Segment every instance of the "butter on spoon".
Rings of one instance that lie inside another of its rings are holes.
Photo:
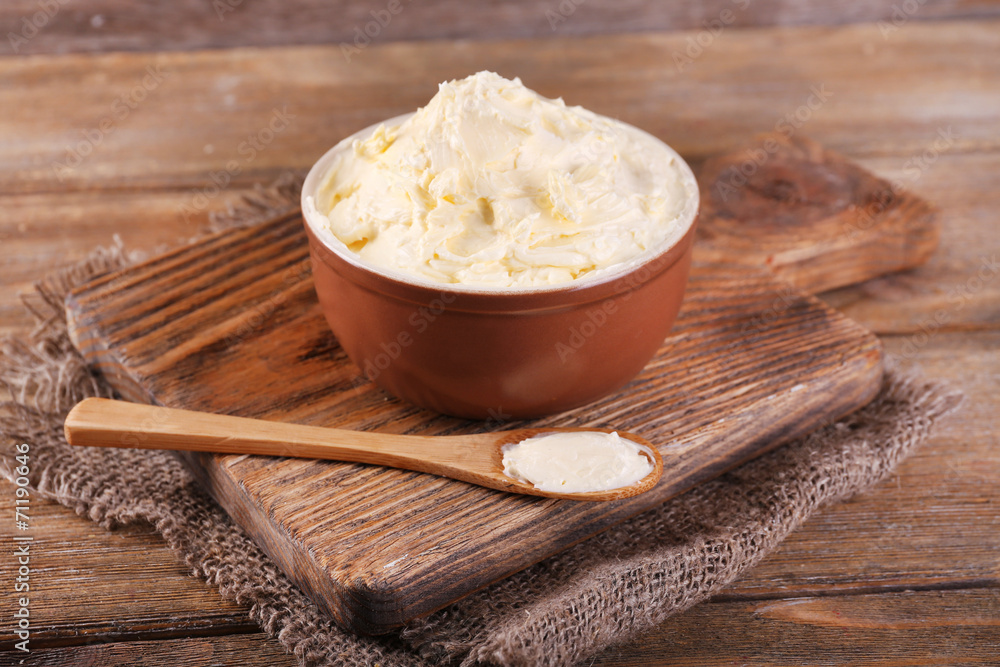
[[[622,437],[617,432],[589,431],[571,431],[542,434],[519,442],[506,445],[502,448],[505,474],[521,481],[533,484],[539,491],[566,493],[601,492],[632,486],[647,477],[656,467],[650,447]]]
[[[404,435],[325,428],[137,404],[101,398],[88,398],[77,404],[67,416],[64,428],[70,445],[196,451],[222,453],[327,459],[380,465],[435,474],[507,492],[579,500],[610,500],[634,496],[653,487],[662,474],[662,460],[656,449],[638,435],[624,433],[611,440],[619,445],[640,448],[649,465],[641,464],[649,471],[638,479],[636,460],[624,467],[631,471],[627,476],[610,476],[603,484],[622,483],[621,487],[596,490],[570,491],[539,487],[534,483],[504,473],[504,446],[523,444],[545,434],[571,435],[575,438],[597,432],[593,429],[530,428],[496,432],[446,436]],[[564,446],[550,441],[542,447]]]

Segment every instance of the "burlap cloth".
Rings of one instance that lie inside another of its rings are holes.
[[[958,405],[961,395],[890,365],[880,395],[867,407],[561,553],[409,625],[397,633],[373,639],[344,632],[303,595],[200,488],[180,462],[167,452],[69,447],[64,441],[63,420],[71,407],[86,396],[112,396],[112,389],[89,369],[67,336],[63,298],[70,287],[135,260],[117,246],[95,252],[87,261],[47,277],[25,301],[39,323],[29,338],[3,341],[0,374],[13,399],[0,405],[0,429],[4,441],[0,472],[12,479],[11,443],[31,443],[31,482],[39,495],[53,499],[107,528],[148,521],[191,567],[191,573],[218,587],[222,596],[245,606],[264,632],[295,655],[302,665],[417,665],[444,664],[563,665],[579,663],[612,644],[625,642],[723,589],[770,552],[818,508],[829,501],[846,498],[881,481],[929,434],[935,422]],[[257,213],[265,213],[289,199],[258,200]],[[252,217],[245,209],[224,221],[247,223]]]

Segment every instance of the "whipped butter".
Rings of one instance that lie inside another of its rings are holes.
[[[652,460],[644,454],[645,448],[637,443],[620,437],[616,432],[581,431],[552,433],[534,437],[502,447],[504,473],[512,478],[529,483],[541,491],[572,493],[607,491],[632,485],[647,476],[654,468]]]
[[[593,278],[608,269],[654,253],[682,235],[686,208],[697,193],[693,179],[680,159],[656,139],[626,124],[541,96],[514,80],[487,71],[443,84],[427,105],[396,125],[380,125],[371,135],[349,141],[338,151],[311,204],[328,221],[329,231],[365,263],[432,282],[499,288],[531,288]]]

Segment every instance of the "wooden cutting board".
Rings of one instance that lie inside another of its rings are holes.
[[[880,343],[871,333],[775,276],[775,272],[807,289],[829,288],[920,263],[938,239],[934,210],[809,141],[773,136],[756,139],[749,150],[777,142],[749,176],[745,150],[713,160],[702,167],[703,209],[700,240],[684,306],[671,335],[641,374],[619,393],[580,409],[531,423],[548,425],[607,426],[640,432],[660,449],[666,469],[657,488],[636,498],[607,503],[585,503],[511,495],[429,475],[355,464],[244,456],[189,455],[188,460],[209,492],[292,578],[347,629],[379,633],[449,603],[867,403],[878,391],[882,372]],[[374,387],[345,356],[323,320],[312,288],[301,218],[295,211],[253,227],[226,231],[80,287],[66,301],[74,344],[126,399],[176,407],[302,423],[402,433],[453,433],[520,426],[501,415],[486,423],[446,417],[406,405]],[[741,172],[747,178],[733,191],[719,186]]]

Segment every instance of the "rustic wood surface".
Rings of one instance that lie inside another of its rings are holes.
[[[329,43],[364,43],[359,34],[374,18],[381,25],[370,29],[372,44],[401,40],[526,38],[662,30],[700,30],[712,23],[735,27],[820,24],[829,25],[866,21],[925,20],[999,16],[1000,8],[988,0],[955,0],[921,3],[918,11],[904,11],[898,0],[846,0],[835,5],[819,0],[711,0],[691,5],[663,1],[574,0],[570,6],[555,2],[538,3],[528,0],[483,3],[474,8],[461,0],[426,2],[399,1],[396,17],[387,17],[388,0],[353,2],[346,0],[220,0],[209,3],[196,0],[177,0],[168,5],[146,4],[139,6],[125,0],[89,0],[84,4],[74,3],[57,12],[48,11],[42,28],[26,41],[6,39],[0,46],[0,55],[116,51],[149,51]],[[22,21],[41,8],[34,0],[8,0],[0,6],[0,25],[10,26],[17,35],[33,33]]]
[[[366,632],[381,632],[509,574],[775,446],[865,404],[881,386],[881,347],[870,333],[759,269],[734,265],[717,244],[712,261],[695,261],[681,314],[658,354],[637,378],[618,393],[582,408],[538,421],[485,424],[486,429],[544,426],[613,427],[643,434],[664,456],[664,477],[651,492],[612,503],[590,504],[513,496],[430,476],[335,462],[236,456],[198,456],[199,475],[212,494],[287,572],[345,626]],[[82,352],[127,399],[181,408],[358,430],[439,435],[482,431],[484,423],[445,417],[407,405],[378,389],[344,356],[321,315],[304,261],[307,250],[300,215],[282,215],[260,226],[227,231],[78,288],[67,298],[71,337]],[[831,271],[844,263],[837,255]]]
[[[188,197],[178,202],[177,220],[184,221],[205,207],[221,207],[215,181],[239,185],[266,182],[291,169],[305,170],[339,139],[378,121],[412,110],[432,97],[439,82],[486,68],[520,78],[535,90],[628,122],[657,135],[693,161],[734,149],[759,132],[788,127],[850,157],[896,155],[904,186],[920,185],[935,161],[920,158],[945,132],[948,154],[988,150],[1000,146],[993,110],[1000,107],[1000,91],[996,85],[996,21],[961,24],[960,31],[914,21],[884,38],[877,25],[725,31],[689,65],[674,63],[674,53],[685,54],[689,33],[649,33],[519,41],[397,42],[371,47],[352,63],[346,63],[335,46],[216,50],[178,53],[93,54],[7,59],[2,69],[10,100],[0,121],[5,146],[0,165],[0,192],[61,192],[98,187],[188,189]],[[732,82],[732,91],[723,95],[724,82]]]
[[[665,623],[660,631],[628,647],[610,650],[592,666],[628,667],[665,664],[696,667],[769,664],[799,667],[804,664],[866,665],[877,664],[908,665],[996,665],[997,625],[1000,614],[1000,591],[993,589],[969,589],[957,591],[910,592],[832,597],[808,597],[767,602],[704,604]],[[83,664],[95,667],[117,667],[141,656],[150,665],[172,664],[205,667],[230,667],[256,655],[259,664],[275,667],[291,667],[297,663],[258,635],[235,635],[218,637],[136,642],[41,650],[32,658],[31,665],[58,667],[68,664]],[[871,660],[894,642],[901,642],[890,660]],[[817,661],[818,647],[825,663]]]
[[[486,43],[456,76],[486,63],[538,85],[529,72],[544,72],[547,91],[645,125],[695,158],[732,149],[806,102],[810,83],[836,83],[835,95],[803,125],[803,132],[928,199],[942,211],[941,247],[926,265],[912,271],[825,294],[823,298],[881,335],[887,349],[909,365],[965,389],[968,405],[877,489],[819,513],[717,602],[701,605],[619,651],[611,650],[594,664],[994,664],[1000,645],[995,594],[1000,580],[1000,458],[995,435],[1000,392],[1000,280],[976,278],[1000,250],[996,228],[1000,81],[1000,22],[942,20],[996,12],[997,3],[924,3],[903,25],[883,36],[877,25],[726,30],[687,70],[675,74],[669,54],[701,34],[697,19],[684,33],[563,40],[578,18],[598,31],[617,24],[585,17],[586,3],[551,39]],[[271,49],[254,59],[247,50],[173,56],[181,62],[203,61],[192,75],[171,79],[196,116],[159,108],[152,94],[79,167],[73,183],[60,184],[50,169],[86,131],[101,120],[154,56],[148,54],[0,59],[2,214],[0,218],[0,330],[19,333],[31,326],[16,297],[48,268],[77,259],[118,232],[129,247],[148,250],[197,234],[211,210],[223,209],[251,184],[309,164],[345,124],[312,104],[322,136],[311,145],[291,128],[266,149],[280,155],[266,165],[263,154],[204,208],[190,211],[192,199],[237,152],[241,135],[259,127],[282,94],[301,100],[350,82],[359,70],[344,67],[320,84],[283,87],[277,73],[325,52],[332,63],[341,55],[334,49]],[[39,579],[45,583],[32,602],[38,629],[29,664],[160,664],[295,664],[252,628],[244,612],[186,573],[188,568],[147,528],[107,532],[57,504],[36,503]],[[157,22],[105,24],[106,38],[88,23],[98,4],[73,3],[73,28],[32,39],[40,51],[98,50],[130,42],[154,49],[188,49],[187,30],[150,39]],[[433,61],[467,58],[470,48],[461,42],[457,58],[439,43],[374,45],[364,52],[364,77],[375,77],[363,93],[375,95],[397,77],[448,69]],[[894,2],[825,6],[814,22],[828,24],[890,17]],[[956,135],[951,147],[931,159],[920,159],[949,126]],[[766,604],[790,599],[817,613],[766,612]],[[801,23],[799,10],[790,7],[759,22]],[[628,93],[620,101],[593,88],[612,79]],[[13,485],[0,481],[4,512],[13,512]],[[204,90],[236,88],[230,107]],[[377,109],[346,124],[353,130],[386,113]],[[266,35],[246,33],[225,44],[264,42]],[[25,2],[3,4],[18,21]],[[0,521],[2,540],[9,541],[14,526]],[[413,92],[397,108],[419,101]],[[173,129],[186,124],[190,137]]]
[[[742,148],[708,160],[698,172],[701,197],[697,252],[701,259],[763,267],[808,294],[851,285],[923,264],[937,248],[940,232],[937,211],[928,203],[803,136],[796,136],[787,130],[759,135]]]

